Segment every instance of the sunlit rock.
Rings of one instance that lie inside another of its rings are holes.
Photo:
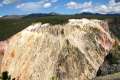
[[[114,41],[111,37],[109,33],[108,26],[106,22],[98,20],[78,19],[71,19],[67,24],[63,25],[57,25],[43,24],[39,23],[33,24],[22,31],[18,33],[9,39],[9,44],[8,42],[7,50],[5,50],[4,56],[2,61],[1,72],[1,73],[7,71],[8,71],[9,75],[11,75],[11,79],[20,80],[88,80],[94,78],[100,66],[103,62],[105,57],[108,53],[111,48]]]

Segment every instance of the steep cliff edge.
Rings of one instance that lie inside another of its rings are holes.
[[[68,24],[62,25],[53,25],[37,23],[32,25],[20,32],[15,35],[8,40],[7,49],[4,50],[4,54],[1,65],[1,73],[7,71],[11,77],[11,79],[18,80],[88,80],[94,78],[100,66],[103,62],[104,58],[112,47],[114,41],[111,37],[109,33],[108,27],[106,22],[98,20],[78,19],[70,19]]]

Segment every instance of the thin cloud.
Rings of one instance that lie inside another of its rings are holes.
[[[1,7],[4,5],[0,4],[0,8]]]
[[[51,0],[51,2],[56,3],[54,2],[58,2],[58,0]]]
[[[50,3],[46,3],[42,6],[45,8],[48,8],[52,6],[52,4]]]
[[[92,2],[91,1],[89,2],[79,3],[72,1],[70,2],[68,2],[65,6],[70,9],[83,9],[92,7]]]
[[[52,6],[54,5],[52,4],[54,4],[59,0],[41,0],[43,1],[33,2],[28,2],[17,5],[16,7],[19,9],[28,11],[37,10],[41,8],[48,8]]]
[[[71,1],[73,2],[68,2],[65,6],[69,9],[79,9],[81,13],[82,12],[87,12],[100,13],[104,14],[111,13],[120,13],[120,1],[118,0],[111,0],[106,4],[101,4],[97,5],[92,3],[90,0],[90,2],[86,2],[82,3],[84,4],[75,2]]]
[[[19,9],[26,10],[32,10],[37,9],[42,7],[43,3],[41,2],[26,2],[28,3],[24,3],[17,5],[18,10]]]
[[[80,6],[81,5],[76,2],[70,1],[72,2],[67,3],[66,6],[67,8],[72,9],[79,9]]]
[[[120,2],[116,2],[115,0],[110,0],[108,4],[104,5],[102,5],[96,6],[95,11],[96,9],[96,12],[105,14],[108,13],[120,13]]]
[[[3,4],[7,4],[5,5],[9,4],[12,4],[16,2],[16,0],[3,0],[2,3]]]

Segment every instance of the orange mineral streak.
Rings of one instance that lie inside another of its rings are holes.
[[[14,58],[16,53],[14,49],[11,54],[11,57]]]

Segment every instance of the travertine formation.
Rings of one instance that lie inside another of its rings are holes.
[[[1,70],[1,65],[4,54],[4,52],[7,48],[7,41],[0,41],[0,68]]]
[[[70,19],[68,23],[64,25],[57,25],[43,24],[39,23],[33,24],[27,28],[13,36],[8,41],[7,49],[5,51],[4,56],[2,60],[1,71],[1,73],[6,71],[11,75],[11,79],[18,80],[88,80],[94,78],[100,66],[103,62],[104,58],[112,47],[114,41],[111,37],[109,33],[108,27],[106,22],[98,20],[78,19]]]

